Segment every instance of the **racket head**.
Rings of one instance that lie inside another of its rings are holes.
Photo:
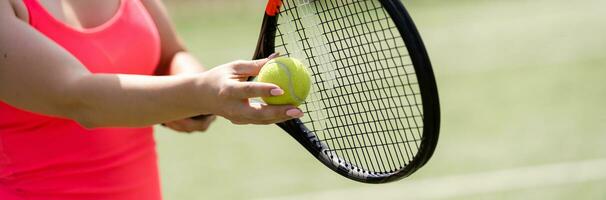
[[[287,56],[297,57],[310,67],[312,76],[312,90],[307,102],[299,107],[307,114],[304,118],[291,120],[278,124],[322,163],[339,174],[356,181],[367,183],[383,183],[398,180],[408,176],[423,166],[432,156],[438,141],[440,118],[438,92],[430,61],[421,38],[410,16],[399,0],[362,0],[358,1],[316,0],[270,0],[267,5],[260,36],[254,56],[255,59],[264,58],[277,51]],[[358,78],[347,78],[354,75]]]

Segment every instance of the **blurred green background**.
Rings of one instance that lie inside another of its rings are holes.
[[[176,133],[158,126],[156,135],[158,146],[164,199],[340,199],[344,197],[338,191],[349,193],[349,198],[362,199],[356,192],[373,192],[377,199],[414,199],[427,197],[414,192],[438,190],[463,185],[470,175],[557,163],[569,163],[568,167],[555,174],[556,180],[536,178],[537,184],[521,187],[503,187],[474,192],[474,186],[479,187],[485,184],[499,184],[500,179],[485,179],[494,183],[481,183],[463,188],[469,190],[436,197],[447,199],[606,199],[606,177],[593,169],[578,168],[573,164],[588,160],[602,160],[606,158],[606,107],[602,104],[606,99],[606,0],[565,1],[561,0],[456,0],[404,1],[420,30],[433,62],[441,99],[442,117],[441,138],[433,158],[425,167],[409,178],[387,185],[371,185],[356,183],[337,175],[318,162],[277,126],[236,126],[223,119],[216,120],[208,132],[189,135]],[[238,59],[250,59],[256,44],[265,1],[261,0],[165,1],[180,34],[189,48],[206,66],[210,67]],[[592,179],[574,181],[580,172],[589,173]],[[451,177],[444,187],[439,187],[445,177]],[[521,185],[529,179],[519,175]],[[424,181],[437,184],[418,184]]]

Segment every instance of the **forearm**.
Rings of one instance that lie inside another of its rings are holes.
[[[74,83],[66,95],[72,98],[73,102],[69,104],[73,107],[63,114],[75,120],[88,127],[123,126],[133,127],[150,125],[200,114],[208,110],[203,100],[208,91],[197,91],[200,76],[187,75],[183,76],[170,76],[160,77],[129,75],[85,75]]]
[[[21,109],[43,114],[73,119],[88,127],[111,126],[140,126],[158,123],[199,114],[205,110],[197,106],[204,105],[203,99],[210,94],[209,89],[196,89],[196,84],[202,80],[202,74],[171,77],[162,77],[126,75],[92,74],[75,58],[68,52],[22,22],[4,12],[0,12],[0,27],[12,27],[0,30],[0,100]]]

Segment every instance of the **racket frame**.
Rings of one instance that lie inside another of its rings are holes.
[[[339,158],[336,154],[331,154],[327,146],[318,140],[315,134],[308,130],[300,119],[294,119],[276,124],[288,133],[324,165],[341,175],[353,180],[366,183],[383,183],[395,181],[409,176],[423,166],[432,156],[438,141],[440,121],[440,109],[436,82],[427,52],[417,29],[409,14],[402,3],[398,0],[378,0],[392,19],[405,43],[415,70],[420,89],[423,106],[423,136],[417,153],[410,163],[397,171],[384,173],[368,172]],[[254,54],[253,59],[265,58],[275,52],[275,38],[279,15],[274,9],[280,10],[281,0],[269,0],[265,11],[257,45]]]

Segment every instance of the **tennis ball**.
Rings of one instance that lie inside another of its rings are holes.
[[[311,79],[306,66],[300,61],[294,58],[280,57],[268,61],[261,69],[256,81],[275,84],[280,87],[284,92],[284,94],[279,96],[263,97],[262,98],[267,104],[274,105],[289,105],[287,104],[298,106],[304,102],[309,92]]]

